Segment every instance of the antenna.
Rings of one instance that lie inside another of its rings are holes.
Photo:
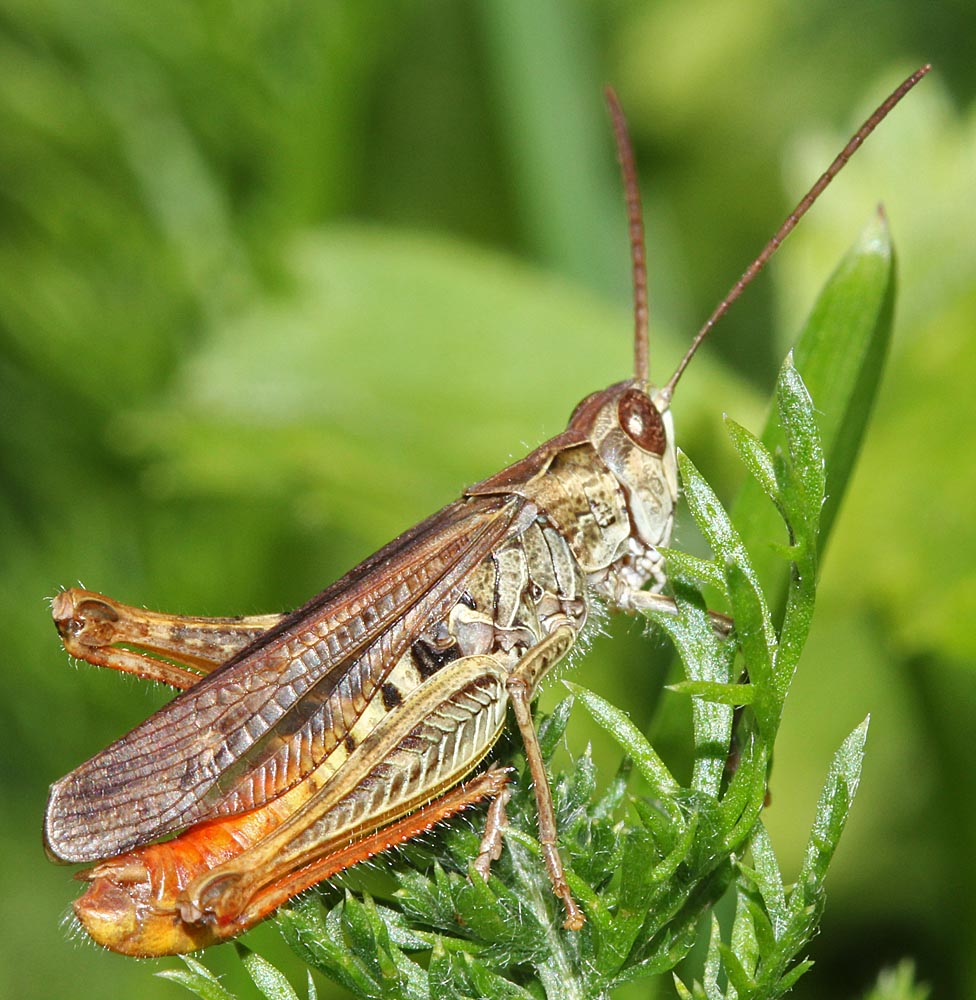
[[[648,301],[646,256],[642,206],[632,145],[624,115],[615,91],[609,85],[605,90],[605,96],[610,112],[627,204],[634,294],[634,371],[636,380],[645,385],[649,382],[648,333]]]
[[[732,287],[697,333],[685,355],[659,395],[665,402],[670,401],[675,387],[698,348],[717,322],[759,272],[824,190],[876,127],[901,100],[932,68],[927,63],[913,73],[899,85],[865,122],[796,206],[761,252]]]

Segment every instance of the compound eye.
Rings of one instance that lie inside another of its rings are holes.
[[[630,439],[644,451],[659,456],[663,456],[667,447],[666,430],[662,416],[646,394],[636,389],[629,389],[623,394],[618,405],[618,418],[621,427]]]

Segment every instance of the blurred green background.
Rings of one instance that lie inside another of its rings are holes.
[[[169,696],[134,680],[68,664],[50,622],[46,599],[77,582],[135,604],[196,614],[252,613],[296,606],[369,552],[560,427],[581,395],[629,374],[629,269],[622,200],[600,86],[616,84],[636,139],[648,227],[655,374],[665,377],[694,330],[868,110],[908,71],[931,59],[936,71],[883,126],[728,319],[685,378],[675,405],[681,443],[729,501],[742,474],[724,441],[723,410],[757,430],[773,374],[821,283],[881,200],[891,220],[901,271],[895,345],[866,447],[827,556],[815,631],[786,715],[767,820],[787,871],[795,871],[830,753],[869,711],[873,718],[862,788],[832,876],[824,928],[797,997],[857,997],[881,967],[908,955],[942,996],[975,995],[976,797],[971,734],[976,723],[976,547],[973,543],[976,274],[975,8],[967,0],[788,4],[759,0],[394,2],[2,0],[0,14],[0,591],[3,608],[0,996],[13,997],[177,997],[181,990],[150,975],[176,960],[140,963],[99,952],[71,935],[62,920],[79,889],[67,870],[45,861],[39,831],[48,784],[141,719]],[[624,620],[598,641],[573,676],[643,718],[653,700],[646,660],[663,646]],[[247,941],[295,971],[272,926]],[[232,988],[243,980],[231,948],[206,955]],[[569,739],[579,749],[593,733],[576,717]]]

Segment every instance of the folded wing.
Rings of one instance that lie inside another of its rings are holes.
[[[126,735],[52,785],[45,821],[45,839],[49,852],[65,861],[92,861],[116,855],[208,817],[258,806],[297,784],[344,737],[394,664],[427,626],[443,617],[462,595],[468,575],[511,530],[526,501],[510,496],[467,498],[452,504],[389,544],[225,664],[180,695]]]

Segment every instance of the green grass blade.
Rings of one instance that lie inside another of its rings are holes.
[[[827,501],[822,511],[819,547],[823,551],[854,465],[874,403],[891,336],[895,283],[894,254],[885,217],[879,213],[858,237],[823,290],[794,349],[794,363],[816,405],[828,472]],[[757,571],[772,593],[785,582],[786,569],[774,552],[760,548],[770,539],[782,538],[781,520],[754,480],[747,480],[733,506],[733,518],[745,540],[754,545]],[[771,413],[761,439],[770,451],[782,445],[782,437],[776,426],[776,415]]]

